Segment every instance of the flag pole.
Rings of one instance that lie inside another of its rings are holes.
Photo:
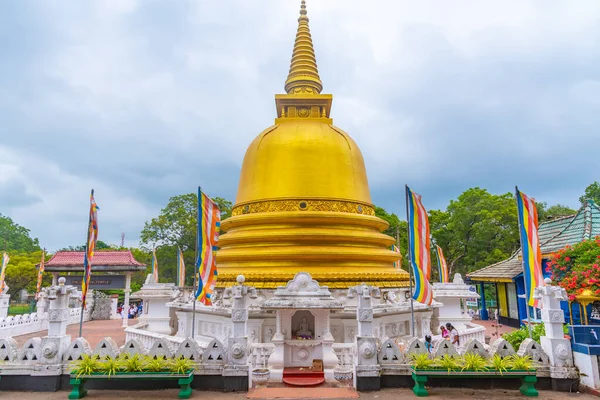
[[[405,185],[405,192],[407,224],[408,241],[407,252],[409,265],[408,266],[410,277],[409,276],[410,298],[411,320],[411,336],[415,338],[414,331],[415,324],[414,311],[413,286],[413,270],[410,245],[410,231],[409,216],[408,193],[408,187],[409,186]]]
[[[400,249],[400,241],[399,232],[400,228],[399,225],[397,225],[396,230],[396,244],[398,251],[400,254],[401,256]],[[401,259],[398,259],[397,263],[398,263],[396,267],[398,268],[396,269],[401,269]]]
[[[196,305],[197,297],[196,299],[197,282],[197,278],[199,271],[198,259],[199,245],[198,240],[199,242],[200,212],[201,190],[201,186],[198,186],[198,194],[197,217],[197,221],[196,228],[197,226],[195,245],[195,259],[194,272],[193,289],[192,291],[193,295],[193,299],[192,312],[193,310],[192,319],[192,340],[195,335],[195,325],[196,309]]]
[[[528,328],[529,338],[532,339],[532,334],[531,319],[529,309],[529,300],[527,294],[527,282],[525,282],[525,292],[524,297],[526,309],[527,322]],[[518,214],[519,238],[520,238],[521,250],[522,265],[524,277],[525,280],[525,266],[524,251],[522,233],[521,219],[517,210]],[[518,186],[515,186],[515,199],[517,203],[517,208],[519,203],[518,197],[519,193]]]
[[[87,263],[91,262],[87,258],[87,252],[89,244],[90,235],[91,213],[88,217],[88,226],[84,251],[84,273],[83,280],[88,280],[86,279],[87,267]],[[85,300],[83,297],[83,291],[82,293],[82,300],[80,316],[79,331],[79,336],[77,337],[82,337],[82,330],[84,310]],[[87,293],[89,290],[88,286],[88,282],[86,282],[86,291],[85,295],[87,298]],[[93,189],[91,191],[91,197],[94,193]],[[91,265],[90,267],[90,273],[91,271]],[[83,290],[83,284],[82,286],[82,292]],[[90,206],[91,207],[91,203]]]
[[[434,243],[432,244],[436,247],[435,250],[436,257],[438,268],[438,272],[440,283],[444,283],[443,280],[442,268],[438,252],[437,246],[438,245]]]

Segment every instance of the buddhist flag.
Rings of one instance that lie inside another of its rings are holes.
[[[155,248],[153,248],[152,255],[152,273],[154,281],[154,283],[158,283],[159,278],[158,271],[158,263],[155,251]]]
[[[6,286],[5,281],[5,271],[10,259],[7,253],[5,252],[4,251],[2,258],[2,264],[0,272],[0,294],[4,293],[4,290]]]
[[[178,252],[177,269],[178,282],[177,286],[181,287],[185,286],[185,270],[184,257],[182,252],[180,248],[178,248]]]
[[[522,252],[525,287],[527,291],[528,304],[536,308],[541,308],[538,299],[533,298],[535,288],[544,285],[541,264],[542,259],[538,231],[538,215],[535,200],[522,193],[516,188],[516,196]]]
[[[89,220],[87,237],[86,248],[84,255],[84,275],[82,281],[82,307],[85,308],[86,304],[86,299],[92,272],[92,261],[98,236],[98,225],[97,212],[99,209],[94,199],[94,190],[92,189],[90,196],[90,203]]]
[[[41,290],[42,281],[45,265],[45,248],[42,252],[42,254],[38,272],[37,278],[37,282],[35,298],[37,301]]]
[[[430,268],[430,243],[428,217],[426,211],[421,202],[421,196],[415,193],[406,185],[407,212],[407,216],[409,231],[409,250],[410,256],[409,260],[413,271],[415,282],[415,290],[413,294],[413,299],[427,305],[431,305],[433,301],[433,288],[429,282]]]
[[[212,305],[211,297],[217,279],[216,256],[217,245],[220,227],[220,211],[216,203],[206,195],[198,188],[198,213],[197,244],[198,254],[196,262],[196,270],[198,286],[196,294],[196,298],[205,305]]]
[[[402,256],[400,250],[396,245],[392,245],[391,248],[392,251],[396,253],[397,253],[398,260],[397,261],[393,263],[394,268],[400,269],[401,268],[402,260]]]
[[[436,246],[436,250],[438,265],[438,270],[441,284],[442,283],[449,283],[449,279],[448,268],[447,263],[445,258],[441,247],[437,245]]]

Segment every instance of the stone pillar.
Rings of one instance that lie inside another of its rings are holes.
[[[47,301],[46,293],[42,290],[41,290],[38,295],[36,306],[36,311],[39,315],[47,311],[47,305],[48,299]]]
[[[58,285],[59,272],[52,272],[52,281],[51,286],[55,286]]]
[[[547,278],[543,282],[547,285],[538,287],[534,291],[534,298],[542,300],[542,309],[541,314],[545,329],[545,335],[540,338],[542,348],[550,359],[552,384],[554,390],[560,390],[572,386],[575,379],[578,379],[578,375],[574,365],[570,340],[564,338],[563,326],[564,322],[564,314],[560,306],[560,301],[566,301],[568,298],[565,289],[555,286],[551,286],[551,279]]]
[[[118,319],[121,317],[117,314],[118,304],[118,294],[114,294],[110,296],[110,302],[111,300],[110,307],[110,319]]]
[[[232,336],[228,338],[227,344],[228,346],[226,364],[223,370],[223,378],[226,391],[248,391],[249,375],[248,361],[249,345],[247,330],[248,313],[247,302],[247,297],[256,298],[256,292],[255,288],[243,285],[245,279],[243,275],[239,275],[237,278],[238,285],[232,287],[231,292],[233,300],[231,316],[233,327]]]
[[[358,322],[358,334],[356,338],[356,344],[358,352],[357,356],[356,375],[356,388],[360,391],[378,390],[381,388],[380,369],[377,358],[377,344],[376,339],[373,335],[373,312],[372,297],[378,298],[380,293],[378,288],[363,284],[350,288],[348,292],[348,297],[351,298],[358,294],[357,318]]]
[[[71,293],[76,291],[75,287],[65,285],[65,278],[58,279],[58,285],[43,289],[47,297],[50,301],[48,312],[48,335],[42,338],[41,343],[41,358],[40,363],[46,365],[40,372],[39,375],[57,375],[62,373],[62,356],[67,350],[71,340],[71,336],[66,334],[70,313],[68,305],[69,298]]]
[[[123,303],[124,317],[122,323],[122,327],[127,327],[128,325],[129,305],[131,289],[130,290],[131,278],[131,272],[126,272],[125,286],[124,295],[124,305]]]
[[[480,293],[481,299],[481,312],[480,316],[481,320],[489,320],[489,315],[486,304],[485,293],[485,289],[484,282],[480,282],[480,287],[481,295]]]
[[[9,303],[10,299],[10,295],[5,293],[1,293],[3,294],[0,294],[0,318],[6,318],[8,313]]]

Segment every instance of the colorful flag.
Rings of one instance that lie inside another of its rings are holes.
[[[198,217],[197,240],[197,246],[198,254],[196,262],[196,270],[198,286],[196,294],[196,298],[205,305],[212,305],[211,296],[217,279],[216,254],[220,225],[220,211],[216,203],[206,195],[198,188]]]
[[[42,252],[41,261],[39,267],[37,279],[37,284],[36,289],[35,300],[38,300],[39,294],[41,290],[42,281],[45,265],[45,248]]]
[[[178,248],[178,252],[177,269],[178,282],[177,286],[181,287],[185,286],[185,270],[184,257],[182,252],[180,248]]]
[[[409,244],[410,262],[414,274],[415,282],[415,290],[412,298],[426,305],[431,305],[433,301],[433,289],[429,281],[431,265],[430,258],[430,243],[428,217],[426,211],[421,202],[421,196],[413,192],[406,185],[407,211],[407,215],[409,230]]]
[[[2,263],[0,275],[0,293],[1,295],[4,291],[6,285],[5,282],[5,271],[10,259],[7,253],[5,252],[4,251],[2,259]]]
[[[391,248],[392,251],[396,253],[397,253],[398,259],[397,261],[393,263],[394,268],[398,268],[397,269],[401,268],[402,260],[402,256],[400,250],[396,245],[392,245]]]
[[[89,221],[86,248],[84,255],[84,275],[82,281],[82,307],[85,308],[86,304],[86,298],[92,271],[92,261],[98,236],[98,227],[97,212],[99,209],[94,199],[94,190],[92,189],[90,197],[90,204]]]
[[[442,250],[440,246],[436,245],[436,249],[438,265],[438,268],[440,280],[441,283],[449,283],[449,278],[447,262],[446,261]]]
[[[516,188],[516,197],[518,213],[520,235],[522,247],[523,266],[525,285],[527,292],[528,300],[528,304],[536,308],[541,308],[541,304],[538,300],[533,298],[535,288],[544,285],[542,269],[541,268],[541,252],[538,231],[538,217],[536,205],[534,199],[527,196]]]
[[[152,271],[154,282],[154,283],[158,283],[159,278],[158,269],[158,263],[155,251],[155,248],[153,248],[152,255]]]

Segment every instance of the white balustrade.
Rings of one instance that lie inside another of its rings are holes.
[[[332,347],[335,353],[338,358],[338,366],[341,368],[352,368],[355,364],[356,345],[353,343],[333,343]]]
[[[268,368],[268,359],[275,349],[275,345],[272,343],[253,343],[251,346],[251,351],[250,362],[253,369],[258,368]]]

